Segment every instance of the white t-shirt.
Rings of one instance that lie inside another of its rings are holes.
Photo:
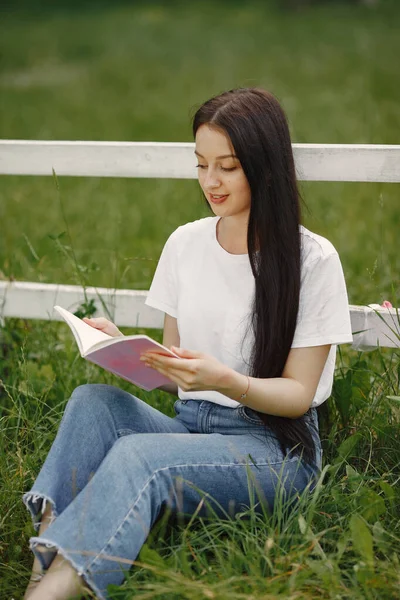
[[[248,254],[237,255],[228,253],[217,241],[216,228],[219,216],[203,218],[179,227],[171,234],[164,247],[145,303],[176,318],[180,337],[180,347],[209,354],[236,371],[246,375],[250,373],[249,360],[254,337],[248,325],[255,288],[255,281],[251,270]],[[301,236],[301,286],[298,318],[292,348],[332,344],[312,405],[317,406],[330,397],[335,366],[336,344],[353,342],[345,281],[338,253],[328,240],[300,226]],[[178,387],[179,398],[206,400],[230,407],[237,407],[239,403],[216,391],[195,391],[185,392]]]

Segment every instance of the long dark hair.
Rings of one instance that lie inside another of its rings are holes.
[[[201,125],[207,124],[223,131],[229,138],[246,176],[251,190],[251,201],[247,237],[249,260],[255,280],[255,295],[253,301],[251,324],[255,340],[251,356],[250,375],[259,378],[272,378],[281,376],[293,341],[299,305],[301,266],[300,226],[301,218],[300,201],[288,124],[284,111],[275,97],[265,90],[254,88],[242,88],[223,93],[205,102],[196,112],[193,119],[193,136]],[[278,439],[283,449],[302,456],[310,463],[315,457],[315,446],[304,417],[293,419],[274,416],[259,412],[260,417]]]

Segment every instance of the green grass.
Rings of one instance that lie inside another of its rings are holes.
[[[340,360],[333,394],[321,430],[325,453],[325,470],[315,493],[301,498],[297,510],[288,514],[279,499],[274,514],[259,518],[250,509],[233,521],[195,519],[187,524],[176,526],[160,521],[142,551],[126,587],[113,593],[112,598],[213,598],[217,599],[234,598],[395,598],[399,584],[400,510],[398,485],[399,469],[399,419],[398,400],[390,400],[388,396],[400,397],[399,374],[399,356],[389,351],[376,351],[366,359],[362,354],[349,353]],[[30,556],[26,546],[33,529],[21,501],[21,493],[29,488],[53,439],[67,398],[77,383],[85,381],[112,383],[129,389],[128,385],[80,359],[65,327],[47,323],[35,324],[9,320],[5,331],[2,361],[4,380],[2,399],[0,466],[3,483],[0,493],[2,535],[0,573],[4,598],[21,598],[22,587],[30,565]],[[163,393],[146,394],[140,391],[136,394],[168,414],[172,415],[172,399]]]
[[[42,2],[34,6],[20,0],[14,9],[0,14],[0,132],[1,138],[190,141],[189,109],[217,92],[241,85],[262,85],[277,94],[287,111],[294,142],[398,144],[400,94],[396,59],[400,49],[397,27],[400,5],[388,0],[372,10],[349,2],[327,2],[299,11],[277,10],[278,2],[138,2],[69,4]],[[313,500],[303,497],[297,510],[284,518],[283,506],[268,518],[258,519],[253,512],[232,522],[194,520],[182,529],[161,522],[142,551],[127,587],[113,593],[113,598],[234,599],[397,598],[400,584],[399,403],[399,354],[385,349],[362,355],[344,347],[338,366],[333,396],[326,406],[322,429],[327,471]],[[0,278],[110,286],[148,289],[165,238],[180,224],[208,214],[194,181],[60,178],[60,197],[51,177],[8,177],[0,179]],[[20,498],[33,480],[54,437],[66,400],[75,386],[84,382],[105,382],[130,387],[77,357],[76,348],[65,325],[9,319],[1,331],[0,370],[0,600],[21,599],[31,559],[27,544],[32,528]],[[399,298],[398,184],[302,183],[302,190],[311,212],[305,212],[305,225],[333,241],[342,259],[351,303],[360,304]],[[136,392],[154,406],[172,415],[172,400],[167,394]],[[65,227],[69,228],[79,270],[72,259]]]

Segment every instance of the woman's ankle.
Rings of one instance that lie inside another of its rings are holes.
[[[42,514],[41,519],[39,531],[39,535],[42,535],[44,532],[48,527],[54,521],[56,517],[54,516],[52,506],[50,502],[47,502],[46,505],[45,509]]]
[[[45,575],[29,597],[29,600],[68,600],[71,598],[81,598],[85,592],[84,581],[66,559],[64,559],[61,555],[57,555]]]
[[[23,598],[23,600],[30,600],[34,590],[36,589],[44,576],[44,572],[41,572],[33,570],[28,584],[25,591]]]
[[[44,575],[44,571],[42,567],[41,563],[38,557],[34,554],[34,559],[32,567],[32,571],[30,577],[24,596],[24,600],[28,600],[33,592],[33,591],[39,584]]]

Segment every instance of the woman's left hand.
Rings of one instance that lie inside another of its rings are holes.
[[[184,391],[217,390],[224,377],[229,369],[215,358],[209,355],[199,352],[173,347],[171,347],[171,351],[178,355],[179,359],[152,352],[143,353],[140,360],[149,366],[166,376],[179,386]]]

